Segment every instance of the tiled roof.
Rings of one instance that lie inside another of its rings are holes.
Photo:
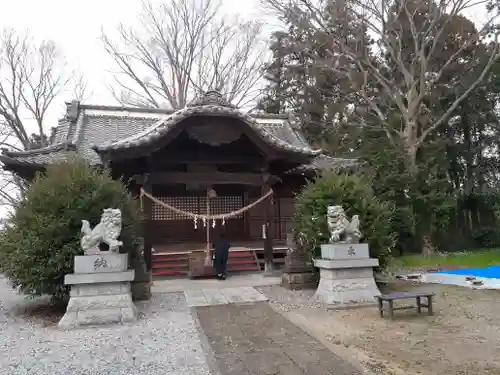
[[[183,120],[192,116],[219,116],[235,118],[244,122],[248,125],[266,142],[272,146],[280,150],[304,154],[305,155],[318,155],[323,151],[312,149],[310,145],[293,129],[288,121],[284,120],[278,120],[268,123],[263,119],[257,119],[247,114],[242,113],[239,109],[227,103],[219,93],[211,91],[196,99],[186,107],[164,117],[143,131],[119,140],[110,140],[104,143],[94,145],[93,147],[98,153],[105,152],[109,152],[147,145],[163,137],[172,130]]]
[[[307,155],[314,158],[312,164],[300,167],[306,169],[329,168],[328,163],[342,164],[341,159],[332,159],[322,155],[320,150],[314,150],[304,138],[301,133],[294,128],[285,116],[261,114],[251,115],[243,114],[232,106],[220,101],[215,95],[206,96],[205,100],[192,103],[182,110],[176,111],[161,109],[81,105],[77,102],[68,103],[68,113],[64,119],[60,121],[53,138],[53,144],[44,148],[22,152],[14,152],[4,151],[0,156],[0,160],[6,165],[46,165],[63,159],[75,152],[84,157],[91,165],[101,165],[102,161],[99,152],[137,146],[146,144],[163,135],[183,119],[192,115],[227,116],[240,119],[249,125],[264,140],[272,146],[282,150]],[[79,106],[77,111],[69,110],[69,106]],[[352,161],[346,160],[347,164]]]
[[[63,160],[76,151],[75,148],[70,144],[66,142],[62,142],[40,149],[31,150],[20,152],[14,152],[4,151],[0,156],[0,161],[1,161],[7,164],[29,164],[35,166],[41,166]]]

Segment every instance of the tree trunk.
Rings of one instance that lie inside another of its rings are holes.
[[[407,192],[412,202],[418,202],[418,198],[422,195],[422,187],[427,182],[420,177],[418,154],[419,146],[416,139],[416,128],[417,124],[414,123],[407,126],[405,133],[404,143],[405,147],[405,166],[410,176],[410,185]],[[428,256],[429,249],[434,249],[435,247],[431,239],[431,215],[428,210],[422,209],[421,205],[417,205],[413,204],[413,214],[416,220],[415,235],[415,242],[421,250],[424,256]]]

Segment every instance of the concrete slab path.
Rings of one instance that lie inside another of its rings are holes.
[[[267,297],[266,297],[252,287],[238,287],[234,288],[217,288],[194,290],[186,290],[184,293],[188,307],[222,305],[226,304],[241,303],[247,303],[263,301],[267,301]]]
[[[314,338],[293,324],[282,315],[273,310],[266,302],[260,302],[250,305],[241,305],[229,304],[216,306],[194,307],[201,326],[211,349],[211,353],[222,375],[301,375],[305,374],[322,375],[359,375],[364,374],[346,360],[334,354]]]
[[[199,279],[191,280],[186,278],[178,279],[172,279],[154,280],[152,287],[152,293],[159,293],[182,292],[188,290],[213,289],[249,286],[262,286],[279,285],[281,281],[281,278],[277,276],[265,276],[261,273],[256,274],[233,275],[224,280],[212,279]]]

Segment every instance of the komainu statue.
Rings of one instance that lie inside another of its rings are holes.
[[[92,229],[89,222],[86,220],[82,220],[82,224],[81,233],[83,234],[81,238],[81,246],[86,255],[100,252],[99,251],[99,245],[102,243],[106,243],[109,247],[109,252],[118,252],[123,243],[117,239],[120,235],[122,227],[122,215],[120,209],[105,208],[103,211],[100,222]]]
[[[352,244],[359,243],[359,241],[362,237],[362,234],[359,228],[360,224],[358,215],[353,215],[351,221],[349,221],[342,206],[328,206],[327,211],[327,222],[330,235],[329,243],[341,243]]]

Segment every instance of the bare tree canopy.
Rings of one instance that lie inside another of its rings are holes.
[[[453,113],[486,79],[490,70],[499,57],[498,34],[498,2],[485,0],[297,0],[263,0],[264,4],[271,8],[288,24],[301,25],[302,29],[309,33],[322,36],[322,56],[315,55],[312,59],[323,68],[346,77],[364,100],[371,112],[385,128],[386,134],[392,143],[402,145],[406,155],[409,169],[416,169],[417,152],[441,124],[449,120]],[[486,9],[488,19],[481,25],[476,25],[465,18],[465,13],[478,7]],[[439,97],[445,88],[454,90],[454,99],[443,104]],[[350,30],[349,36],[331,27],[333,19],[346,25]],[[458,65],[466,77],[456,75]],[[395,112],[399,119],[396,126],[392,120]],[[313,46],[301,46],[303,50],[314,50]],[[436,110],[437,102],[444,108]],[[371,40],[366,44],[365,35]],[[357,33],[352,29],[357,26]]]
[[[182,108],[199,91],[216,90],[221,92],[234,104],[243,107],[253,101],[259,93],[258,84],[261,78],[265,46],[260,40],[261,24],[253,21],[243,21],[236,18],[232,19],[221,12],[221,4],[214,0],[167,0],[159,6],[145,0],[139,19],[139,26],[129,27],[122,24],[117,28],[117,35],[113,37],[103,31],[102,36],[105,48],[119,69],[114,82],[116,86],[112,91],[116,99],[123,104],[138,106]]]
[[[18,150],[30,148],[30,133],[25,124],[25,118],[31,118],[36,124],[36,129],[32,132],[38,135],[42,146],[46,145],[47,140],[43,126],[47,111],[54,99],[60,92],[61,88],[68,83],[69,79],[63,77],[60,63],[54,43],[46,40],[35,46],[28,35],[22,35],[11,29],[6,29],[1,36],[0,45],[0,69],[2,76],[0,83],[0,117],[9,134],[12,138],[12,143],[4,141],[3,145]]]
[[[0,32],[0,148],[19,151],[47,146],[49,140],[48,133],[51,124],[46,123],[48,114],[58,96],[71,86],[75,88],[73,95],[77,95],[81,99],[85,97],[87,86],[83,78],[80,74],[68,71],[66,62],[52,41],[45,41],[37,42],[27,33],[21,33],[11,29],[5,29]],[[17,193],[22,189],[22,182],[10,174],[0,169],[0,205],[12,205],[16,200]]]

